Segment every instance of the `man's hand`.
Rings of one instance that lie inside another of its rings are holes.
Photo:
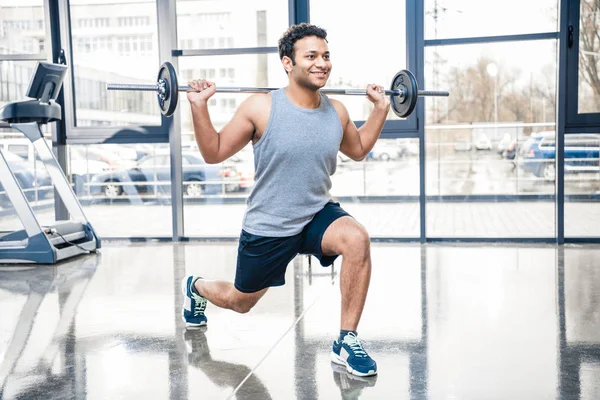
[[[203,79],[201,80],[194,80],[188,83],[189,85],[194,91],[187,92],[187,97],[190,103],[196,104],[201,103],[206,104],[209,98],[216,93],[216,86],[214,82],[208,81]]]
[[[369,84],[367,87],[367,94],[368,100],[372,102],[375,106],[381,109],[389,109],[390,105],[390,100],[389,96],[384,93],[384,88],[381,86],[373,84]]]

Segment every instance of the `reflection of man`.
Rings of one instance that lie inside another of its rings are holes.
[[[252,371],[248,366],[240,364],[236,364],[212,359],[206,336],[203,329],[196,330],[186,330],[184,333],[184,338],[188,354],[188,361],[190,365],[203,371],[213,384],[221,388],[228,387],[235,389]],[[267,389],[253,372],[244,384],[239,389],[236,394],[236,399],[272,399]]]
[[[347,372],[345,367],[341,365],[332,362],[331,364],[333,372],[333,378],[341,393],[342,399],[347,400],[355,400],[359,398],[364,388],[374,387],[377,380],[377,376],[362,377],[351,374]]]

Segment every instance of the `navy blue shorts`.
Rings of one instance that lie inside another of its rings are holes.
[[[287,266],[298,254],[309,254],[317,257],[323,266],[330,266],[339,255],[323,256],[321,246],[322,238],[326,230],[332,222],[341,217],[350,215],[342,209],[339,203],[329,202],[322,210],[318,212],[299,234],[289,237],[267,237],[254,235],[242,230],[239,242],[236,275],[234,284],[237,290],[246,293],[253,293],[268,287],[285,285],[285,274]]]

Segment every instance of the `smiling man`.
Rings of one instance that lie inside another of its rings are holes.
[[[391,102],[380,85],[367,85],[367,97],[375,106],[364,125],[357,129],[343,104],[320,93],[329,78],[332,67],[325,29],[309,24],[299,24],[289,28],[279,41],[279,55],[289,80],[288,86],[268,93],[252,95],[243,102],[229,123],[218,133],[213,126],[208,110],[208,100],[216,91],[215,83],[197,79],[189,83],[194,91],[187,94],[191,106],[196,142],[207,163],[221,163],[252,142],[255,156],[255,185],[248,199],[239,242],[235,283],[205,279],[199,276],[188,276],[182,282],[184,297],[183,317],[189,330],[207,324],[206,302],[241,313],[248,313],[270,287],[284,285],[287,265],[298,254],[311,254],[318,258],[323,266],[331,265],[338,256],[342,255],[340,282],[341,296],[341,320],[339,337],[334,341],[331,356],[332,361],[345,366],[348,372],[361,376],[376,375],[376,362],[367,354],[358,338],[357,330],[367,296],[371,273],[370,238],[364,227],[333,201],[330,194],[331,176],[335,173],[338,151],[357,161],[364,159],[373,147],[385,122]]]

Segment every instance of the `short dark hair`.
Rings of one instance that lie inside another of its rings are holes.
[[[314,36],[326,40],[327,34],[326,30],[318,26],[307,23],[302,23],[290,26],[280,39],[278,43],[279,53],[281,60],[285,56],[289,57],[295,65],[294,54],[294,46],[295,42],[305,37]]]

